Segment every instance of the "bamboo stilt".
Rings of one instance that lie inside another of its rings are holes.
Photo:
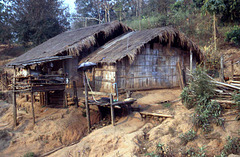
[[[32,112],[33,120],[33,124],[35,124],[35,119],[34,106],[34,96],[32,91],[31,93],[31,102]]]
[[[86,75],[84,70],[84,80],[85,94],[85,98],[86,112],[88,127],[88,133],[90,133],[91,128],[90,113],[88,101],[88,91],[87,80]]]
[[[114,112],[113,99],[113,95],[111,94],[110,93],[110,97],[111,111],[111,121],[113,126],[115,126],[115,120],[114,117],[115,119]]]
[[[13,84],[13,115],[14,127],[18,126],[17,125],[17,115],[16,100],[16,94],[15,90],[16,78],[16,70],[14,65],[14,69]]]

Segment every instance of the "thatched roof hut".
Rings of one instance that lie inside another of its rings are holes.
[[[73,56],[86,56],[87,54],[84,55],[83,53],[88,53],[89,49],[93,47],[98,48],[98,47],[103,45],[104,44],[108,41],[120,35],[129,31],[132,29],[128,27],[117,21],[113,21],[115,22],[101,24],[87,27],[74,30],[67,31],[56,36],[37,46],[28,51],[14,60],[7,65],[11,66],[15,65],[17,66],[24,62],[31,62],[31,59],[32,60],[36,61],[37,59],[46,58],[54,56],[64,56],[68,55]]]
[[[163,28],[158,28],[140,31],[132,32],[130,32],[115,39],[106,44],[90,55],[85,58],[82,62],[89,61],[89,62],[100,63],[115,63],[119,61],[125,57],[127,57],[131,60],[134,60],[135,57],[140,50],[148,43],[152,41],[155,41],[160,43],[166,45],[173,47],[177,47],[187,52],[191,51],[197,56],[197,60],[200,61],[203,57],[203,55],[201,51],[198,46],[182,33],[179,31],[171,27],[161,27]]]
[[[183,79],[187,80],[187,76],[180,71],[190,69],[190,64],[194,69],[197,63],[199,63],[203,57],[202,53],[198,46],[195,44],[181,32],[171,27],[164,27],[162,28],[158,28],[127,33],[109,42],[94,52],[83,59],[80,63],[85,62],[90,62],[97,63],[97,67],[93,70],[93,74],[88,76],[92,76],[92,84],[96,91],[115,93],[116,87],[120,90],[137,90],[159,88],[169,88],[178,87],[181,83],[183,86]]]

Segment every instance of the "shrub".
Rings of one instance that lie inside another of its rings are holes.
[[[159,143],[156,147],[156,148],[155,152],[147,153],[146,152],[146,156],[155,157],[172,157],[173,155],[171,148],[169,146]]]
[[[194,130],[190,130],[186,133],[182,134],[179,136],[181,140],[182,144],[186,145],[189,141],[193,141],[196,137],[196,132]]]
[[[238,137],[232,137],[232,138],[228,136],[226,145],[225,145],[223,150],[221,154],[221,156],[225,156],[224,157],[230,154],[240,154],[240,138]]]
[[[28,152],[22,157],[35,157],[35,154],[32,152]]]
[[[240,110],[240,93],[234,93],[232,96],[233,100],[236,104],[237,109]],[[236,120],[240,120],[240,112],[239,112],[236,118]]]
[[[190,109],[194,107],[195,105],[194,96],[190,95],[191,93],[189,88],[185,87],[182,92],[180,96],[183,104],[184,104],[187,109]]]
[[[232,96],[232,98],[236,104],[238,110],[240,110],[240,92],[238,93],[234,93]]]
[[[170,108],[172,104],[168,102],[169,103],[165,103],[162,105],[166,108]]]
[[[184,156],[199,157],[205,157],[206,155],[206,151],[204,146],[202,147],[200,147],[199,150],[196,150],[192,148],[190,148],[184,153],[183,154]]]
[[[234,26],[232,30],[227,32],[226,34],[225,41],[229,42],[233,42],[235,44],[240,46],[240,27],[236,26]]]
[[[193,73],[188,87],[184,88],[184,89],[181,95],[182,101],[187,108],[189,109],[193,107],[195,107],[195,112],[193,116],[193,122],[196,127],[201,128],[205,132],[210,132],[211,130],[211,123],[215,123],[218,125],[223,125],[224,121],[224,119],[219,118],[223,110],[220,104],[216,102],[212,102],[211,99],[214,95],[214,85],[211,81],[206,74],[206,70],[204,70],[198,67]]]

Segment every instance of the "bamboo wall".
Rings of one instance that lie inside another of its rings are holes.
[[[95,92],[96,91],[111,93],[115,93],[115,85],[114,87],[116,72],[116,66],[114,65],[103,65],[96,67],[93,75],[94,81]]]
[[[174,48],[166,46],[162,46],[161,44],[155,43],[151,45],[147,44],[135,58],[133,62],[130,62],[128,58],[124,58],[115,65],[102,65],[102,67],[95,68],[94,77],[95,87],[95,91],[108,92],[115,92],[115,87],[114,89],[113,83],[117,82],[118,90],[136,90],[158,88],[171,88],[179,86],[179,76],[177,68],[178,61],[180,65],[186,72],[190,67],[190,53],[183,51],[178,48]],[[196,58],[197,57],[193,56],[193,68],[197,67],[196,66]]]
[[[117,79],[118,87],[122,89],[137,89],[158,88],[170,88],[179,86],[179,78],[177,68],[176,66],[178,61],[182,65],[189,67],[189,53],[185,54],[180,50],[176,48],[172,48],[164,47],[160,44],[154,43],[152,49],[149,43],[146,47],[142,49],[141,53],[139,53],[131,64],[126,59],[122,61],[117,64]]]

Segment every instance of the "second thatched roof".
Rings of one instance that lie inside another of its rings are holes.
[[[198,46],[181,32],[171,27],[161,27],[163,28],[158,28],[140,31],[132,32],[130,32],[120,37],[109,42],[103,46],[93,53],[88,56],[82,61],[80,62],[85,62],[87,61],[95,63],[105,63],[109,64],[111,63],[115,63],[119,61],[125,57],[127,57],[131,60],[134,60],[135,57],[138,52],[140,52],[140,49],[145,46],[145,44],[149,43],[150,41],[158,39],[160,43],[166,43],[171,46],[179,47],[184,50],[186,51],[190,51],[190,50],[197,56],[197,60],[200,61],[203,57],[202,53]]]

